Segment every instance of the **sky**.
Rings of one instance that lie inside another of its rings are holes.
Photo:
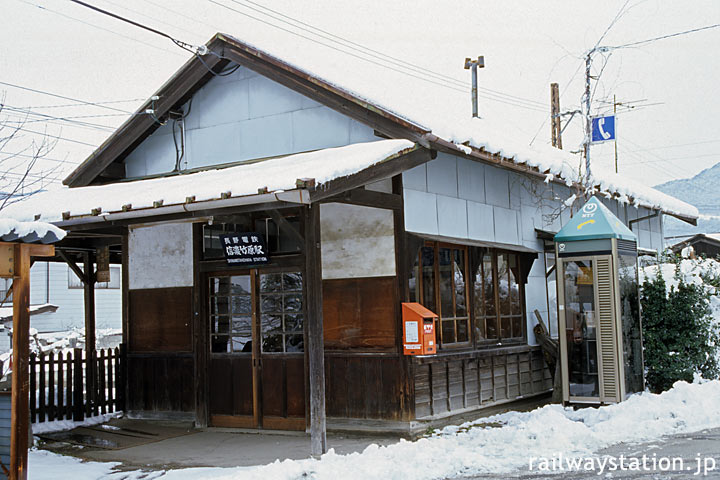
[[[485,67],[479,71],[480,115],[505,126],[507,135],[524,144],[550,144],[549,101],[551,81],[560,84],[561,112],[579,109],[584,87],[584,54],[595,46],[616,47],[679,32],[720,24],[720,2],[709,0],[682,2],[666,0],[617,0],[601,2],[580,2],[569,0],[490,2],[463,0],[444,2],[424,0],[387,2],[332,0],[297,1],[281,0],[87,0],[92,4],[136,21],[195,46],[206,42],[217,30],[281,53],[313,38],[313,45],[338,59],[338,49],[348,52],[348,75],[368,61],[358,59],[358,45],[394,57],[382,68],[413,68],[407,85],[439,79],[432,85],[466,104],[470,116],[470,73],[463,68],[465,57],[485,56]],[[39,142],[41,132],[57,142],[39,167],[54,170],[51,177],[61,180],[175,72],[191,55],[167,39],[65,0],[2,0],[3,19],[0,31],[0,89],[5,107],[0,115],[6,130],[23,122],[21,134],[0,152],[0,170],[7,170],[6,154],[25,152],[31,141]],[[720,56],[711,53],[720,42],[720,28],[714,28],[594,54],[592,66],[593,114],[610,113],[614,97],[618,103],[617,145],[619,172],[651,185],[690,176],[720,161],[720,138],[714,113],[720,111],[720,97],[714,93],[720,68]],[[566,151],[581,150],[583,122],[577,114],[566,127],[562,140]],[[593,145],[590,156],[594,165],[614,168],[614,144]],[[101,108],[18,88],[47,92],[91,103],[105,102]],[[417,102],[433,102],[418,89]],[[377,62],[377,52],[368,57],[366,49],[361,56]],[[49,117],[70,118],[71,122]]]

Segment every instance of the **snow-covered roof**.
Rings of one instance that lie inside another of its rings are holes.
[[[3,210],[2,214],[18,219],[33,218],[38,215],[45,221],[60,222],[71,217],[92,216],[100,218],[114,213],[153,209],[175,205],[198,204],[209,201],[224,201],[229,203],[234,199],[252,196],[274,196],[277,200],[282,193],[296,189],[298,179],[313,178],[318,188],[332,180],[347,176],[416,149],[415,143],[407,140],[382,140],[373,142],[354,144],[347,146],[291,155],[259,162],[172,176],[103,185],[61,189],[39,193],[22,202],[15,203]]]
[[[314,90],[326,92],[328,98],[339,98],[344,102],[361,107],[390,121],[405,131],[413,131],[411,137],[425,146],[450,148],[460,153],[486,159],[490,157],[545,175],[551,179],[569,184],[582,183],[579,170],[580,159],[567,152],[545,145],[531,147],[526,144],[527,135],[522,133],[503,112],[480,111],[487,118],[472,118],[469,112],[469,102],[453,91],[421,78],[411,78],[379,65],[368,63],[301,38],[293,38],[290,42],[271,41],[257,37],[264,47],[260,49],[246,39],[241,40],[225,34],[217,34],[207,45],[215,53],[207,55],[205,62],[218,62],[218,55],[245,64],[260,63],[264,73],[291,79],[288,85],[308,80]],[[599,166],[593,166],[591,184],[602,193],[616,197],[619,201],[660,210],[693,222],[700,215],[695,207],[629,178],[621,176]],[[152,106],[148,101],[64,181],[72,186],[86,185],[106,167],[140,139],[143,132],[156,126],[153,121],[141,113]],[[208,81],[206,66],[194,57],[157,91],[155,98],[168,99],[181,88],[189,89],[187,79],[196,70],[197,82]],[[155,113],[162,115],[173,106],[168,104]],[[245,36],[252,37],[257,33],[246,31]]]
[[[4,210],[0,214],[0,241],[7,242],[38,243],[48,244],[57,242],[67,236],[65,231],[49,223],[29,220],[31,218],[36,218],[32,215],[24,216],[24,219],[1,218],[13,215]],[[8,211],[13,209],[14,206],[22,204],[24,202],[19,202],[6,207]]]

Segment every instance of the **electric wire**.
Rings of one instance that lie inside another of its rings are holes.
[[[359,51],[382,61],[397,63],[402,67],[415,72],[432,76],[439,80],[444,81],[462,87],[467,88],[466,82],[451,76],[437,72],[366,46],[330,32],[260,4],[251,0],[230,0],[236,3],[273,19],[333,42],[343,44],[344,47]],[[478,86],[478,90],[486,92],[490,94],[509,98],[519,102],[524,102],[547,109],[547,104],[537,101]],[[257,8],[246,4],[256,5]],[[273,12],[271,14],[265,11]]]
[[[441,80],[431,77],[417,75],[411,71],[407,71],[406,65],[396,66],[386,65],[380,61],[389,62],[381,58],[379,62],[376,57],[362,51],[362,55],[346,49],[350,47],[346,45],[342,45],[345,49],[340,48],[338,42],[326,43],[273,23],[236,9],[215,0],[208,0],[209,2],[236,13],[272,27],[342,53],[367,62],[420,80],[429,83],[444,87],[448,89],[467,94],[469,90],[468,86],[461,87],[453,84],[445,80]],[[516,100],[514,101],[497,98],[497,94],[487,92],[483,94],[478,93],[478,95],[488,100],[499,102],[522,108],[545,112],[545,108],[521,103],[523,100]],[[235,0],[230,0],[236,3],[239,3]],[[426,73],[425,68],[422,73]],[[294,28],[300,28],[295,25]],[[357,52],[358,49],[353,49]]]
[[[130,36],[127,36],[109,29],[90,23],[48,8],[31,2],[26,0],[16,0],[22,3],[38,8],[47,12],[56,14],[64,18],[69,19],[111,34],[116,35],[129,40],[134,41],[159,50],[176,55],[180,55],[179,53],[151,44]]]
[[[648,39],[615,46],[607,47],[614,49],[619,49],[633,47],[646,44],[665,39],[684,35],[697,32],[720,27],[720,23],[706,26],[684,31],[665,35]]]
[[[33,130],[21,126],[19,127],[13,127],[19,131],[20,131],[42,135],[47,137],[56,139],[60,141],[64,141],[79,144],[90,147],[97,148],[98,146],[78,140],[72,139],[66,137],[54,135],[50,134],[46,132],[40,132]]]
[[[68,0],[74,3],[119,20],[161,36],[171,40],[176,45],[193,54],[197,54],[198,47],[186,42],[176,39],[170,35],[153,28],[129,19],[122,16],[95,6],[80,0]]]
[[[44,95],[62,99],[82,104],[124,113],[127,114],[132,114],[133,112],[101,104],[105,102],[91,102],[65,96],[49,92],[22,86],[6,82],[0,81],[0,85],[2,85]]]

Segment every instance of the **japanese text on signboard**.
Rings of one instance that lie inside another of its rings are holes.
[[[255,232],[242,233],[219,235],[225,257],[228,264],[245,264],[247,265],[269,263],[269,258],[266,245],[262,236]]]

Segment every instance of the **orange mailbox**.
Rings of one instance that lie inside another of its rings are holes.
[[[413,302],[409,303],[402,303],[403,333],[403,347],[405,355],[422,355],[435,354],[437,350],[435,338],[435,322],[437,315],[418,303]]]

